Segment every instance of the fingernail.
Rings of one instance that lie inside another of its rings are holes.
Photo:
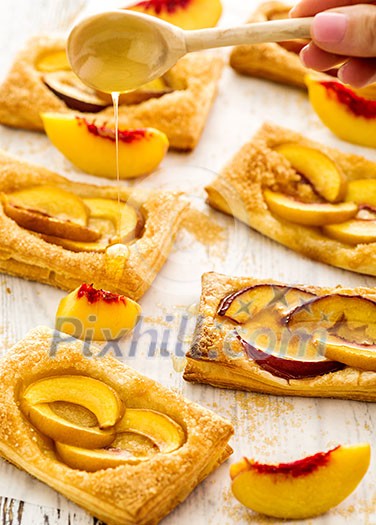
[[[323,12],[325,13],[320,13],[315,16],[312,28],[312,33],[314,40],[324,43],[340,43],[343,39],[346,32],[348,21],[347,16],[341,13],[335,13]]]
[[[289,17],[293,17],[297,10],[297,8],[295,5],[289,12]]]
[[[299,55],[302,62],[304,66],[308,67],[306,61],[305,57],[307,50],[308,52],[309,46],[310,45],[308,45],[301,49],[301,50]]]

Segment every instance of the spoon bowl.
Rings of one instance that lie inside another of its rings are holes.
[[[67,45],[67,53],[70,64],[73,70],[82,81],[91,88],[107,93],[117,92],[122,93],[135,89],[163,75],[187,52],[184,31],[179,28],[150,16],[123,10],[114,10],[89,17],[74,27],[69,37]]]

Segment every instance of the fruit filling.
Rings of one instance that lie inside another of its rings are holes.
[[[337,164],[325,154],[312,148],[293,143],[285,143],[277,146],[273,149],[288,161],[292,169],[302,178],[296,189],[296,195],[291,195],[291,189],[287,192],[272,190],[265,187],[263,194],[265,202],[271,213],[280,219],[304,226],[320,228],[321,233],[325,236],[349,245],[357,245],[361,243],[371,243],[376,242],[376,181],[372,179],[361,179],[348,181]],[[316,198],[306,198],[309,193],[302,191],[304,182],[310,186]]]
[[[58,458],[72,468],[92,472],[107,468],[113,468],[126,464],[135,464],[141,461],[147,461],[157,454],[169,454],[181,447],[185,441],[185,434],[181,426],[167,415],[145,408],[125,408],[116,391],[102,381],[85,376],[75,375],[58,375],[39,380],[26,387],[20,398],[20,407],[25,416],[37,430],[54,441]]]
[[[142,233],[144,222],[141,213],[132,206],[123,202],[119,204],[115,200],[100,198],[82,198],[73,193],[54,186],[43,185],[25,189],[11,193],[2,196],[2,203],[5,214],[20,226],[38,234],[47,242],[60,245],[67,249],[74,251],[89,251],[104,252],[107,247],[115,243],[127,243],[139,237]]]
[[[139,320],[141,313],[141,308],[138,303],[122,295],[100,289],[96,289],[93,285],[85,283],[62,299],[59,305],[56,315],[56,329],[80,339],[87,341],[92,340],[101,341],[116,340],[121,338],[134,328]]]
[[[349,366],[365,370],[374,371],[376,367],[376,302],[367,298],[337,294],[318,296],[308,290],[302,288],[271,284],[263,284],[253,286],[234,292],[222,299],[217,310],[217,316],[230,326],[233,322],[236,339],[240,342],[244,355],[264,370],[275,376],[288,380],[310,378],[337,372]]]
[[[281,519],[306,519],[322,514],[340,503],[353,492],[365,475],[370,465],[370,446],[367,442],[354,445],[341,445],[327,452],[321,452],[297,461],[272,465],[264,464],[245,458],[238,463],[233,464],[230,469],[233,495],[246,507],[265,515]]]
[[[174,13],[180,9],[187,9],[192,0],[146,0],[137,3],[134,7],[142,7],[148,10],[152,10],[158,15],[162,14],[164,11],[170,14]]]

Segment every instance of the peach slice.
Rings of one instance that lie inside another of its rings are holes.
[[[285,321],[290,330],[302,329],[313,335],[315,330],[320,330],[325,331],[331,329],[335,329],[343,324],[347,324],[349,328],[355,329],[360,327],[364,327],[367,334],[372,338],[376,337],[376,302],[360,296],[350,296],[338,294],[334,294],[318,297],[297,308],[285,317]]]
[[[14,192],[7,195],[8,203],[19,208],[23,208],[29,211],[34,211],[45,214],[63,221],[71,221],[83,226],[87,226],[88,220],[88,209],[81,198],[73,193],[64,190],[56,186],[42,185]]]
[[[132,206],[123,202],[118,203],[117,201],[99,198],[89,198],[84,200],[84,204],[90,209],[90,218],[95,219],[99,219],[109,221],[113,225],[116,235],[117,241],[126,243],[137,237],[140,233],[144,225],[144,221],[142,215]]]
[[[105,469],[114,468],[128,464],[135,465],[143,461],[149,460],[151,456],[137,456],[126,450],[119,448],[112,447],[105,449],[88,449],[76,447],[59,442],[55,442],[56,449],[61,459],[69,466],[74,469],[78,469],[88,472],[94,472]]]
[[[264,196],[265,200],[271,212],[288,221],[308,226],[323,226],[329,224],[340,223],[352,218],[356,215],[358,208],[356,204],[349,202],[337,204],[321,203],[307,203],[301,202],[285,194],[268,190],[264,190]]]
[[[93,285],[83,284],[61,300],[56,315],[56,328],[63,332],[84,340],[90,340],[105,341],[118,339],[134,328],[138,321],[141,313],[141,307],[134,301],[122,295],[94,288]]]
[[[279,519],[304,519],[313,517],[324,513],[340,503],[352,493],[364,477],[369,467],[370,461],[370,444],[358,444],[356,445],[340,446],[325,453],[319,453],[294,462],[273,465],[263,464],[245,458],[237,464],[231,466],[230,473],[232,480],[232,491],[235,497],[245,506],[257,512]]]
[[[285,157],[296,171],[304,176],[313,186],[317,193],[327,201],[332,202],[337,202],[342,200],[346,192],[347,179],[335,162],[326,155],[318,150],[298,144],[292,143],[280,144],[274,150]]]
[[[339,82],[330,80],[323,80],[314,76],[307,75],[305,80],[308,88],[310,101],[313,108],[323,123],[335,134],[342,139],[353,143],[375,148],[376,146],[376,101],[365,98]]]
[[[57,415],[51,408],[49,404],[41,403],[33,405],[23,401],[21,403],[21,409],[25,415],[36,428],[43,434],[56,441],[57,440],[70,445],[88,448],[101,448],[109,445],[115,440],[115,427],[104,430],[100,429],[98,425],[90,427],[75,424]]]
[[[96,92],[87,86],[71,71],[57,71],[44,75],[43,80],[46,86],[59,98],[63,101],[68,108],[82,112],[96,113],[108,107],[111,103],[98,96]]]
[[[356,219],[343,222],[344,223],[327,225],[323,227],[323,232],[329,237],[347,244],[354,245],[365,243],[371,243],[376,242],[376,220],[370,220]]]
[[[37,211],[31,210],[11,204],[6,196],[3,195],[3,208],[6,215],[13,220],[20,226],[31,231],[48,235],[65,238],[74,241],[93,242],[99,239],[100,233],[89,228],[68,220],[62,220]]]
[[[74,375],[62,375],[50,377],[36,381],[27,387],[22,396],[22,402],[30,406],[61,401],[82,406],[91,412],[96,416],[98,423],[100,429],[107,429],[114,426],[118,421],[122,415],[122,404],[116,392],[109,386],[103,382],[86,376]]]
[[[354,202],[360,205],[367,205],[372,207],[376,207],[376,179],[358,179],[358,180],[349,181],[347,189],[346,200],[348,202]]]
[[[76,166],[86,172],[100,177],[116,178],[115,134],[114,129],[103,126],[98,126],[93,122],[71,115],[55,113],[45,113],[41,115],[47,135],[56,148]],[[138,177],[149,173],[156,169],[166,154],[169,144],[165,134],[153,128],[119,130],[119,156],[120,178],[125,179]]]
[[[182,446],[185,440],[185,435],[182,427],[166,415],[149,409],[137,409],[127,408],[124,416],[115,429],[118,433],[129,432],[139,433],[147,437],[157,445],[161,453],[170,453],[176,450]]]
[[[61,49],[41,54],[37,59],[35,65],[37,70],[44,73],[48,73],[58,71],[68,71],[71,69],[70,65],[68,61],[67,55],[65,50],[59,50]]]
[[[263,284],[257,285],[232,293],[223,299],[218,308],[218,316],[225,316],[240,324],[245,323],[251,318],[265,308],[276,307],[284,314],[316,296],[314,294],[298,288],[278,285]]]
[[[144,1],[140,1],[126,8],[160,18],[168,22],[187,30],[201,29],[209,27],[214,27],[217,23],[222,13],[222,6],[220,0],[148,0]]]
[[[302,379],[321,376],[326,374],[335,372],[343,369],[345,365],[339,362],[326,360],[299,360],[295,359],[278,357],[257,348],[239,336],[242,345],[247,356],[258,364],[264,370],[270,373],[276,377],[282,378],[286,380],[297,379]]]
[[[376,372],[376,345],[366,344],[358,344],[333,335],[330,335],[322,339],[316,339],[314,342],[318,348],[326,357],[340,362],[352,367],[364,370]]]

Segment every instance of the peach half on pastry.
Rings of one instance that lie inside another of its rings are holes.
[[[160,18],[168,22],[187,30],[201,29],[208,27],[214,27],[217,23],[222,13],[222,6],[220,0],[148,0],[144,1],[140,1],[126,8]]]
[[[338,202],[345,196],[347,184],[346,178],[337,164],[325,154],[318,150],[313,148],[294,143],[284,143],[273,149],[286,158],[294,169],[305,177],[312,185],[317,193],[327,201],[332,202]]]
[[[181,426],[166,415],[149,409],[142,409],[126,408],[123,418],[115,427],[116,437],[110,447],[94,449],[75,446],[61,442],[56,442],[56,449],[64,462],[72,468],[93,472],[103,469],[114,468],[126,464],[136,464],[149,459],[153,455],[158,453],[169,454],[180,448],[185,442],[185,434]]]
[[[138,303],[122,295],[99,289],[95,289],[93,285],[83,284],[80,287],[73,291],[61,300],[56,315],[56,329],[80,339],[101,341],[114,340],[121,338],[128,332],[134,328],[138,321],[141,313],[141,308]]]
[[[55,376],[39,380],[28,386],[22,396],[20,406],[24,414],[41,433],[55,440],[59,440],[74,446],[81,446],[89,448],[105,447],[112,443],[115,437],[115,426],[123,414],[121,401],[113,389],[101,381],[89,377],[76,375],[66,375],[64,376]],[[95,425],[85,426],[65,418],[53,409],[53,404],[57,402],[78,405],[93,414],[95,418]]]
[[[334,335],[329,335],[324,338],[319,338],[315,339],[314,343],[317,347],[327,358],[336,360],[354,368],[375,372],[376,372],[376,345],[372,344],[362,344],[349,341],[344,338]]]
[[[358,213],[358,207],[355,203],[347,202],[335,204],[327,203],[305,203],[283,193],[272,191],[267,188],[264,192],[264,197],[267,205],[271,212],[280,217],[288,221],[308,226],[324,226],[330,224],[342,223],[351,219]]]
[[[76,195],[57,187],[45,185],[30,188],[3,195],[1,197],[5,214],[12,219],[20,226],[32,231],[80,242],[93,242],[99,239],[100,233],[92,228],[88,227],[89,211],[82,200]]]
[[[277,305],[280,312],[286,314],[291,310],[316,296],[314,294],[299,288],[280,285],[262,284],[246,288],[226,296],[222,301],[218,309],[218,315],[226,317],[238,323],[245,323],[262,310]]]
[[[365,98],[347,86],[335,80],[324,80],[311,75],[307,75],[305,80],[308,88],[310,101],[313,108],[323,123],[335,134],[342,139],[356,144],[376,148],[376,100]]]
[[[352,493],[364,477],[369,467],[370,461],[370,444],[358,444],[346,446],[341,445],[327,452],[319,453],[291,463],[269,464],[263,464],[245,458],[238,463],[232,465],[230,471],[232,482],[232,491],[234,495],[242,504],[256,512],[279,519],[304,519],[313,517],[324,513],[340,503]]]
[[[87,173],[97,176],[111,178],[116,178],[115,132],[114,128],[103,125],[97,125],[94,121],[68,114],[50,113],[42,113],[42,118],[46,133],[54,146],[76,166]],[[156,169],[164,157],[168,149],[169,143],[165,134],[155,128],[142,128],[138,129],[119,129],[119,175],[121,179],[135,178],[149,173]]]

